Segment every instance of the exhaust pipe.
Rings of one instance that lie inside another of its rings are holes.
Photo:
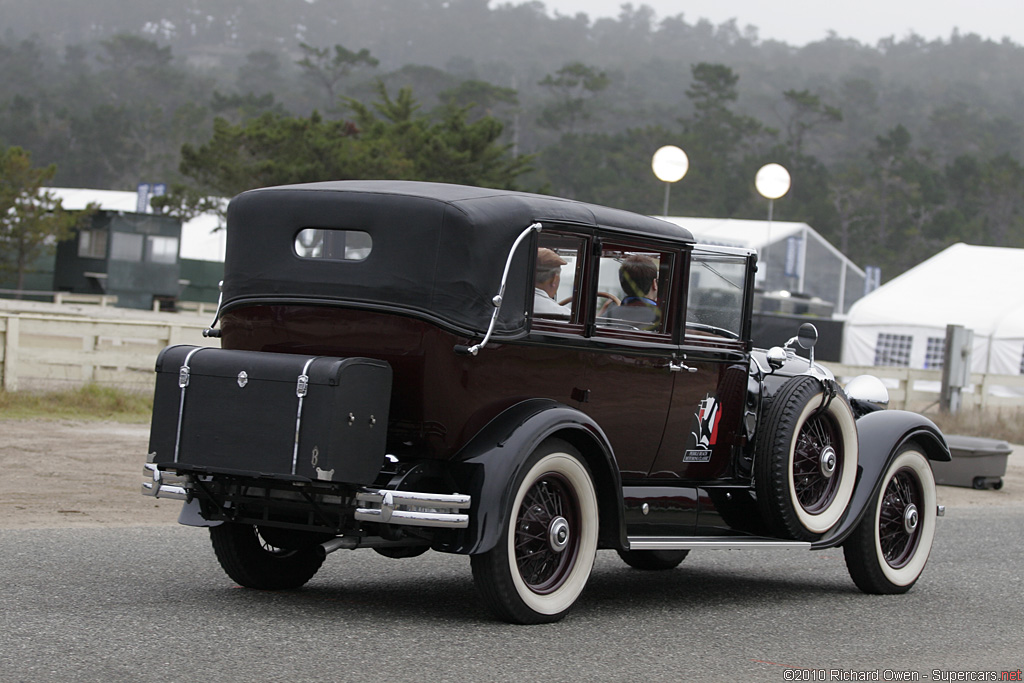
[[[339,536],[329,540],[319,545],[321,551],[324,558],[329,554],[342,549],[356,549],[359,545],[360,539],[356,537]]]

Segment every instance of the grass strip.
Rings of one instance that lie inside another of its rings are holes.
[[[132,423],[148,423],[152,410],[152,393],[125,390],[96,384],[88,384],[75,389],[43,392],[18,391],[14,392],[0,391],[0,419],[56,419],[105,420]]]

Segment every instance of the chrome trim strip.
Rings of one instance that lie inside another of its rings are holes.
[[[485,336],[481,342],[468,348],[467,352],[471,355],[476,356],[480,350],[486,346],[493,332],[503,299],[506,283],[512,260],[519,245],[532,231],[542,231],[542,223],[535,222],[522,231],[513,244],[509,252],[501,279],[498,294],[492,298],[491,302],[494,308]]]
[[[468,514],[438,513],[401,510],[390,511],[390,517],[387,523],[393,524],[428,527],[453,528],[467,528],[469,519]],[[383,522],[384,512],[380,509],[368,509],[360,508],[355,511],[354,518],[359,521]]]
[[[183,419],[183,414],[186,390],[190,382],[190,369],[189,364],[193,355],[204,347],[196,347],[188,353],[179,371],[180,400],[174,454],[173,462],[178,462]]]
[[[307,372],[309,367],[316,357],[311,357],[306,362],[300,375],[297,380],[296,394],[298,398],[298,402],[295,433],[291,474],[295,476],[297,469],[297,463],[302,413],[303,401],[308,389],[308,377]]]
[[[380,504],[388,495],[397,505],[412,505],[442,507],[450,507],[458,509],[464,509],[470,507],[472,497],[467,494],[445,494],[425,493],[395,490],[365,490],[356,493],[356,503],[369,503]]]
[[[765,549],[796,549],[811,550],[811,542],[790,541],[759,537],[628,537],[629,550],[663,550],[706,549],[746,549],[750,548]]]

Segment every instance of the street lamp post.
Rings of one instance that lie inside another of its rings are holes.
[[[659,148],[652,157],[652,169],[657,178],[665,183],[665,193],[663,215],[667,217],[669,208],[669,200],[671,184],[677,182],[687,173],[689,164],[687,156],[683,150],[678,147],[669,145]]]
[[[783,196],[789,191],[791,184],[791,178],[789,172],[782,166],[776,163],[770,163],[760,168],[755,177],[755,187],[760,194],[769,200],[767,237],[764,252],[764,281],[766,289],[768,284],[769,256],[770,250],[774,200]]]

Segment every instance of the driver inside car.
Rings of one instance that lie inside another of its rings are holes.
[[[652,330],[660,326],[661,312],[657,302],[658,292],[658,264],[653,258],[637,254],[631,254],[622,261],[618,274],[620,286],[625,294],[619,305],[610,305],[600,314],[604,317],[644,324],[643,329]]]
[[[535,277],[534,312],[537,316],[568,318],[572,310],[567,306],[559,305],[555,299],[561,280],[561,268],[568,263],[563,259],[551,248],[538,248]]]

